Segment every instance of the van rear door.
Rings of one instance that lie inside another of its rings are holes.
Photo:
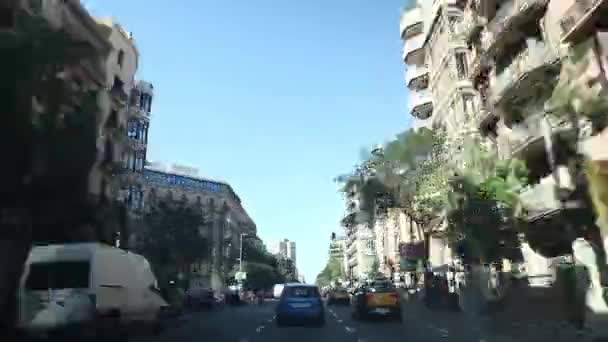
[[[91,319],[93,304],[89,293],[90,281],[90,260],[59,260],[46,262],[35,262],[28,265],[26,272],[27,276],[22,291],[20,318],[21,324],[37,326],[41,328],[50,327]]]

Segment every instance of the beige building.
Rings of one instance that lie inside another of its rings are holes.
[[[185,200],[194,205],[199,206],[212,222],[210,229],[202,227],[200,233],[211,241],[210,258],[192,266],[191,285],[209,287],[218,290],[224,287],[228,278],[234,275],[240,250],[240,239],[241,233],[256,237],[257,231],[256,226],[242,205],[240,199],[228,183],[199,177],[195,169],[189,168],[185,173],[183,167],[167,167],[157,164],[153,167],[146,167],[143,172],[143,205],[145,210],[159,200],[167,197],[176,200]],[[137,233],[132,238],[137,245]]]
[[[376,242],[373,227],[370,227],[369,220],[367,214],[361,210],[361,205],[357,188],[355,183],[346,195],[347,213],[345,217],[342,221],[342,225],[345,229],[346,234],[345,252],[346,250],[346,274],[348,279],[364,279],[370,271],[373,263],[376,259]]]

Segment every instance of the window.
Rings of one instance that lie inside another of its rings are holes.
[[[84,288],[89,288],[90,265],[89,261],[65,261],[61,262],[35,263],[30,266],[29,274],[26,283],[26,287],[31,290],[65,289]]]
[[[459,79],[464,79],[468,77],[468,67],[465,52],[457,52],[455,56],[456,62],[457,74]]]
[[[375,241],[373,240],[368,240],[367,243],[367,249],[371,251],[375,251],[376,247],[375,245]]]
[[[474,99],[473,95],[469,94],[465,94],[462,96],[463,102],[463,109],[466,114],[474,113],[475,109]]]
[[[448,16],[447,20],[448,24],[449,27],[451,32],[455,32],[455,26],[458,21],[459,23],[459,19],[461,18],[454,16]]]
[[[299,286],[295,287],[285,287],[283,291],[283,295],[287,297],[313,298],[320,297],[319,291],[316,287],[308,286]]]
[[[117,59],[117,63],[121,68],[123,67],[124,59],[124,52],[123,50],[119,50],[118,52]]]

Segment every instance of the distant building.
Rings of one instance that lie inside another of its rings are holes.
[[[298,265],[296,264],[296,243],[287,239],[284,239],[272,245],[271,249],[271,253],[280,257],[291,260],[294,266]]]
[[[201,207],[205,214],[210,216],[213,223],[211,230],[201,230],[201,234],[208,237],[211,241],[210,258],[192,266],[191,286],[201,286],[221,289],[226,283],[227,279],[233,276],[240,246],[240,234],[256,235],[256,226],[243,207],[240,199],[228,183],[218,181],[200,177],[188,176],[165,170],[175,170],[176,166],[166,167],[161,164],[156,163],[143,169],[143,183],[144,195],[142,199],[144,210],[148,210],[157,201],[164,198],[168,198],[176,200],[185,200],[194,205]],[[182,173],[194,174],[196,169],[192,168],[178,167],[178,171]],[[133,244],[138,245],[138,233],[132,235]],[[210,208],[214,208],[213,213]]]

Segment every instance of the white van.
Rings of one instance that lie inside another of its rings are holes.
[[[142,256],[113,247],[97,243],[75,243],[39,246],[34,246],[30,251],[20,283],[18,296],[19,304],[19,328],[27,334],[47,336],[59,333],[94,335],[118,334],[118,336],[126,336],[126,332],[139,332],[141,328],[158,331],[160,324],[160,314],[168,305],[160,295],[157,282],[148,261]]]
[[[276,284],[273,289],[273,297],[277,299],[281,297],[282,292],[284,288],[284,284]]]

